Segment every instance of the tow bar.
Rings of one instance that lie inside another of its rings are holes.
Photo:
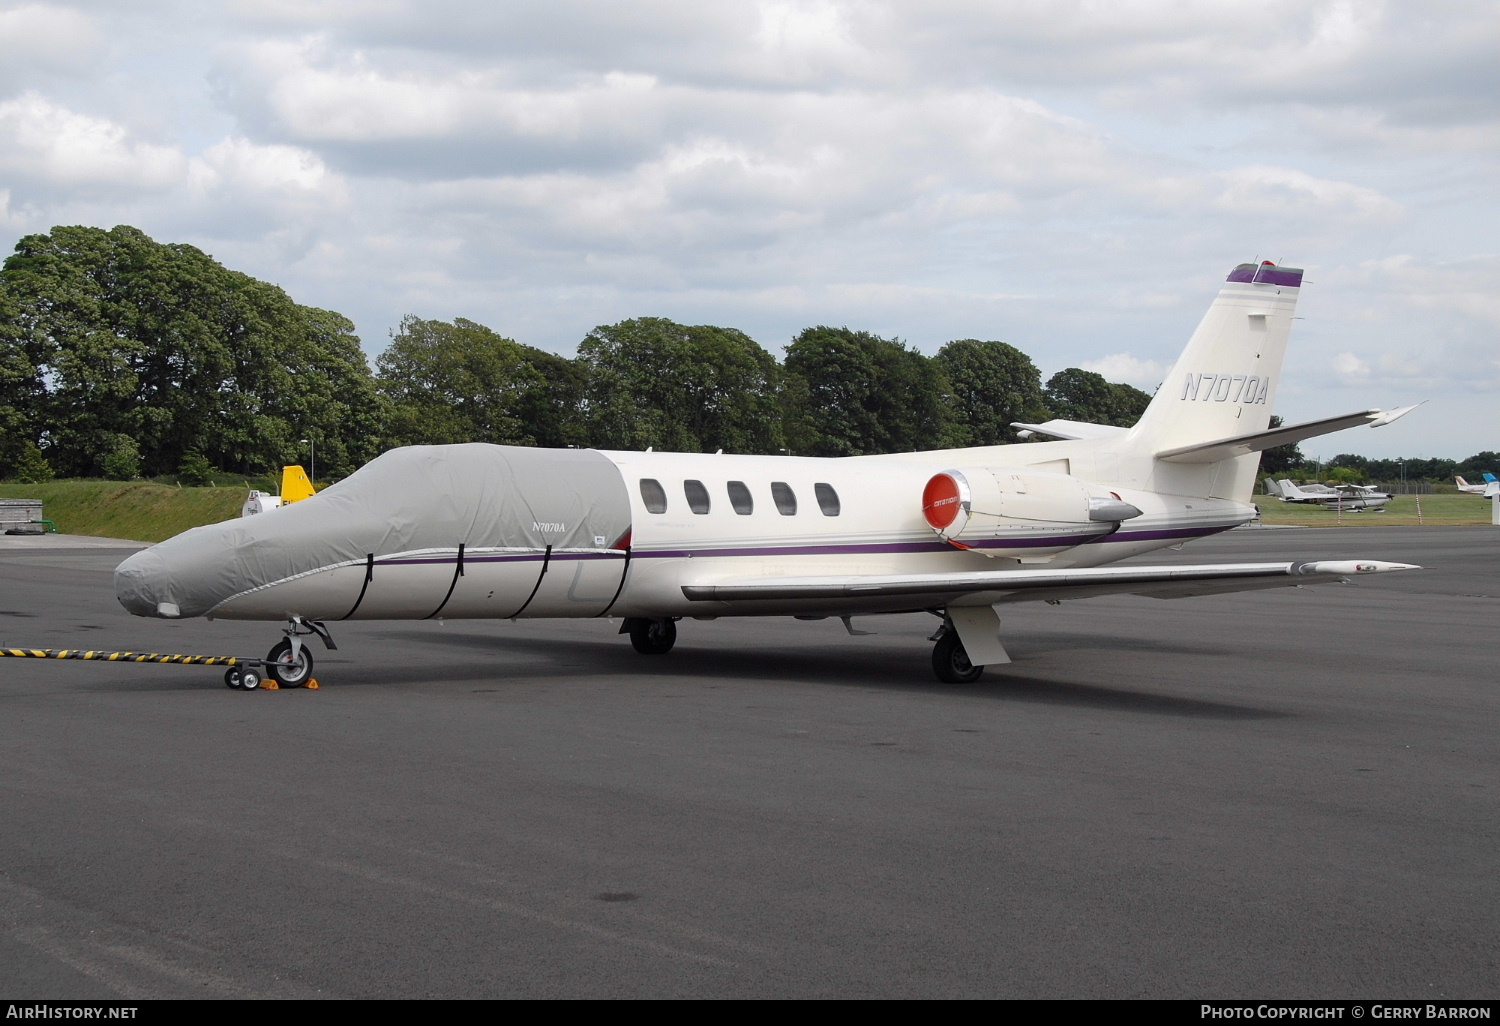
[[[0,648],[0,657],[52,659],[67,659],[143,663],[168,663],[190,665],[219,665],[229,667],[225,675],[225,685],[238,690],[279,690],[281,686],[273,678],[258,671],[271,664],[267,660],[246,657],[143,653],[124,651],[110,652],[91,650]],[[316,679],[309,679],[304,687],[311,690],[320,688]]]

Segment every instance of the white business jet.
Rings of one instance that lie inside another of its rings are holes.
[[[1057,441],[838,459],[523,448],[482,444],[407,447],[388,451],[343,481],[303,501],[246,518],[194,529],[128,558],[116,571],[117,597],[130,612],[143,616],[285,621],[284,638],[269,653],[271,674],[284,686],[307,683],[314,661],[302,639],[316,633],[333,649],[328,623],[343,620],[574,617],[619,617],[637,652],[662,655],[673,646],[678,620],[739,616],[837,617],[854,633],[849,617],[927,611],[940,619],[932,661],[939,680],[974,681],[985,665],[1009,662],[999,636],[1000,611],[1007,603],[1124,594],[1169,598],[1336,581],[1415,566],[1366,560],[1115,567],[1105,564],[1237,527],[1257,514],[1250,502],[1261,450],[1352,427],[1386,425],[1410,409],[1368,410],[1275,429],[1267,428],[1303,272],[1266,262],[1236,267],[1138,424],[1129,429],[1057,420],[1018,428]],[[254,686],[256,676],[229,671],[230,686]]]

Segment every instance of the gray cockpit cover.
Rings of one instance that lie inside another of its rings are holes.
[[[378,457],[345,480],[305,500],[249,517],[193,529],[128,558],[116,571],[116,591],[125,608],[151,616],[162,601],[178,605],[181,616],[198,616],[234,595],[322,567],[417,550],[466,548],[597,549],[617,544],[630,528],[630,505],[618,467],[594,450],[541,449],[473,443],[397,448]]]

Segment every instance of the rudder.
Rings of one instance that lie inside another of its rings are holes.
[[[1267,429],[1303,274],[1302,269],[1279,267],[1268,261],[1257,264],[1241,264],[1232,271],[1135,429],[1136,436],[1159,451]]]
[[[1304,271],[1267,262],[1239,264],[1228,277],[1130,436],[1133,449],[1142,456],[1267,430]],[[1220,497],[1248,503],[1253,492],[1260,454],[1255,453],[1210,464],[1183,466],[1154,461],[1151,487],[1169,493]]]

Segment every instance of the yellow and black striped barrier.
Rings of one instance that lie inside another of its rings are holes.
[[[110,652],[89,650],[0,648],[0,657],[92,660],[149,663],[169,663],[234,666],[248,663],[259,664],[261,660],[249,660],[239,657],[123,652]]]
[[[69,659],[120,662],[226,666],[230,668],[226,673],[225,683],[230,687],[241,690],[277,690],[281,688],[274,676],[264,676],[254,668],[263,668],[273,665],[264,660],[245,657],[146,653],[123,651],[110,652],[99,650],[0,648],[0,658]],[[318,680],[310,678],[301,686],[311,691],[319,688]]]

